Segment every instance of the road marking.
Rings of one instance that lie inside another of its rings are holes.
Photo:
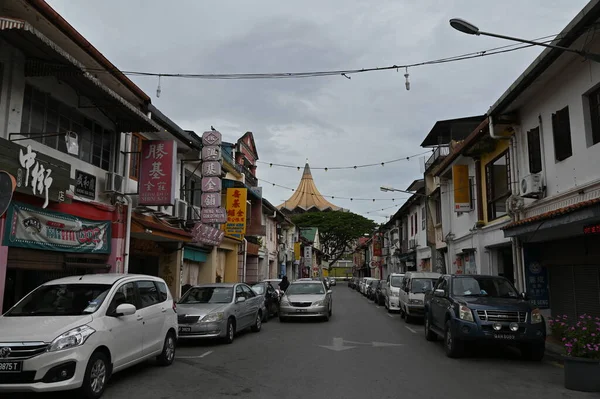
[[[407,329],[413,333],[417,334],[417,331],[408,326],[405,326]]]
[[[334,336],[333,341],[331,346],[328,346],[320,345],[321,347],[332,350],[337,352],[355,348],[356,347],[350,346],[344,346],[344,342],[343,338],[339,337],[335,337]]]
[[[214,352],[212,351],[208,351],[198,356],[176,356],[176,358],[181,359],[193,359],[204,358]]]
[[[388,313],[386,314],[391,318],[397,318],[397,315],[392,314]]]

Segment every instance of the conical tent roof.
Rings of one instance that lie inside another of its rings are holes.
[[[342,208],[334,205],[325,199],[319,191],[316,186],[311,173],[310,168],[308,163],[306,163],[300,183],[292,196],[284,203],[278,206],[279,209],[284,209],[293,212],[304,211],[308,211],[314,208],[319,211],[332,210],[342,210]]]

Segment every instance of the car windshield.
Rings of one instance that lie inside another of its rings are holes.
[[[251,286],[252,290],[257,294],[260,295],[264,294],[265,290],[265,285],[263,284],[256,284]]]
[[[412,282],[411,292],[414,293],[424,293],[433,289],[433,286],[437,280],[435,279],[431,279],[419,278],[417,279],[413,279]]]
[[[510,282],[506,279],[498,277],[477,277],[463,277],[454,279],[452,293],[457,296],[479,296],[503,298],[518,298],[518,293],[517,292]]]
[[[229,287],[193,287],[179,301],[180,304],[194,304],[217,303],[228,303],[232,302],[233,296],[233,288]]]
[[[109,284],[58,284],[56,285],[45,285],[40,287],[33,291],[3,316],[75,316],[94,313],[102,304],[112,286]]]
[[[401,287],[403,276],[392,276],[390,280],[390,285],[394,287]]]
[[[310,295],[325,294],[325,292],[323,284],[309,283],[301,283],[295,284],[290,285],[286,292],[286,295]]]

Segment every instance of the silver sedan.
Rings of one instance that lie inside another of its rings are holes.
[[[177,305],[179,332],[179,339],[216,338],[221,338],[228,343],[233,342],[236,333],[250,327],[255,332],[260,331],[262,326],[262,311],[264,298],[256,294],[248,285],[241,283],[219,283],[195,286],[189,289],[180,300]]]
[[[323,282],[319,281],[295,281],[291,283],[280,301],[279,318],[282,323],[289,318],[324,318],[327,322],[332,314],[332,290],[327,290]]]

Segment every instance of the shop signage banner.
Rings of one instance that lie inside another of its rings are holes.
[[[548,269],[539,262],[540,256],[539,249],[525,246],[523,250],[524,257],[526,281],[526,290],[531,304],[541,309],[550,309]],[[513,276],[506,276],[510,278]]]
[[[454,188],[454,196],[455,212],[467,212],[471,211],[470,185],[469,178],[468,165],[454,165],[452,168],[452,177]]]
[[[90,199],[94,200],[96,196],[96,177],[92,175],[79,170],[75,170],[75,194]]]
[[[205,224],[197,223],[194,227],[192,231],[192,242],[198,243],[206,245],[219,246],[222,242],[225,233],[223,231]]]
[[[382,256],[382,246],[381,239],[380,235],[376,234],[373,240],[373,256],[378,256],[376,257]]]
[[[142,140],[141,161],[139,183],[139,204],[149,206],[173,206],[175,198],[175,175],[177,168],[177,143],[173,140]]]
[[[309,266],[312,264],[312,246],[305,246],[304,249],[304,255],[305,263],[308,267]]]
[[[226,205],[227,213],[227,222],[225,225],[225,235],[241,239],[242,239],[246,232],[247,190],[246,188],[227,188],[227,201]]]
[[[217,161],[210,161],[206,162],[202,162],[202,176],[205,177],[220,177],[222,173],[222,170],[221,163]]]
[[[221,224],[227,222],[226,212],[221,203],[222,182],[221,178],[222,168],[221,162],[222,158],[222,148],[221,150],[222,137],[221,133],[215,130],[203,132],[202,139],[203,147],[201,153],[202,164],[201,197],[202,210],[201,213],[201,222],[205,224]]]
[[[201,217],[202,223],[215,224],[222,224],[227,222],[227,213],[225,209],[221,207],[217,208],[201,208]]]
[[[38,151],[32,149],[30,145],[24,147],[18,144],[4,139],[0,139],[0,169],[15,177],[16,183],[15,191],[24,194],[31,195],[45,200],[41,208],[46,208],[50,202],[70,203],[71,199],[65,195],[74,183],[71,177],[71,165],[67,163],[48,156]]]
[[[296,261],[299,261],[301,258],[301,243],[299,242],[295,242],[294,245],[294,256]]]
[[[218,193],[220,194],[222,187],[222,182],[220,178],[214,177],[203,177],[201,181],[201,189],[203,193],[208,193],[213,192]]]
[[[3,245],[10,247],[16,247],[64,252],[111,254],[111,221],[94,221],[80,218],[66,214],[47,210],[19,203],[13,203],[7,213]]]

